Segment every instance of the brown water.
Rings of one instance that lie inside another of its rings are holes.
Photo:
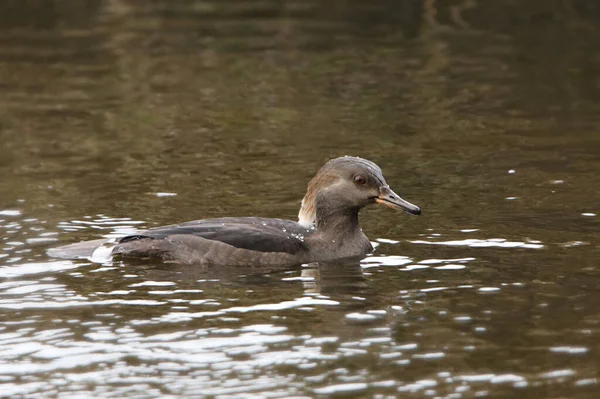
[[[103,398],[258,397],[439,397],[598,398],[600,391],[600,5],[585,0],[474,1],[242,1],[7,0],[0,4],[0,393],[12,397]],[[425,211],[419,219],[375,207],[362,213],[362,227],[379,248],[360,264],[316,265],[285,271],[208,270],[147,264],[73,262],[48,259],[45,248],[161,224],[224,215],[254,215],[294,218],[308,180],[326,159],[347,154],[363,156],[380,163],[392,188]]]

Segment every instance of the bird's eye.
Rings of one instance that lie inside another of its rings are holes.
[[[354,182],[358,185],[363,185],[366,183],[366,179],[363,176],[357,175],[354,178]]]

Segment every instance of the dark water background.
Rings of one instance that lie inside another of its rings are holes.
[[[5,0],[0,5],[0,394],[7,397],[258,398],[345,396],[367,398],[405,397],[472,398],[599,398],[600,331],[600,2],[581,0],[528,0],[264,1]],[[375,255],[358,264],[317,266],[288,271],[205,270],[147,264],[71,262],[48,259],[45,248],[151,226],[222,215],[254,215],[295,218],[307,181],[326,159],[346,154],[363,156],[380,163],[392,188],[425,211],[419,219],[375,207],[362,213],[362,227],[373,242],[382,239]]]

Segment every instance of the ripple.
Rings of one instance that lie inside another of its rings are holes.
[[[367,390],[369,385],[366,383],[350,383],[346,384],[331,385],[326,387],[314,389],[313,392],[319,395],[328,395],[343,394],[358,393]]]
[[[122,305],[139,306],[156,306],[165,304],[168,302],[149,300],[145,299],[127,300],[116,299],[114,300],[89,301],[82,297],[80,300],[51,301],[47,300],[42,302],[26,301],[15,303],[0,303],[0,308],[20,310],[31,309],[48,309],[71,308],[98,306]]]
[[[421,289],[418,291],[426,293],[429,292],[443,291],[448,289],[448,287],[430,287],[432,288],[427,288]]]
[[[176,196],[179,194],[172,192],[157,192],[153,193],[149,193],[158,197],[171,197]]]
[[[414,261],[410,258],[405,256],[370,256],[361,261],[361,267],[364,269],[375,267],[388,266],[400,266],[412,263]]]
[[[319,299],[307,296],[290,301],[284,301],[279,303],[254,305],[250,306],[242,306],[226,308],[214,311],[209,311],[192,313],[184,312],[172,312],[161,317],[159,321],[172,323],[185,322],[194,319],[209,317],[213,317],[225,315],[231,313],[243,313],[267,311],[276,311],[320,305],[329,306],[337,306],[341,302],[325,299]]]
[[[498,238],[494,238],[490,239],[468,239],[460,240],[438,241],[415,240],[410,242],[414,244],[444,245],[449,246],[457,246],[480,247],[490,247],[513,248],[522,248],[539,249],[545,246],[542,244],[538,244],[515,241],[507,241],[506,239]]]
[[[41,291],[55,291],[57,290],[64,291],[64,285],[58,284],[32,284],[8,289],[3,291],[3,294],[8,295],[23,295]]]
[[[443,352],[428,352],[430,353],[415,354],[414,353],[412,357],[416,359],[423,359],[428,360],[444,358],[447,355]]]
[[[395,240],[382,238],[378,238],[375,240],[381,243],[392,244],[397,244],[401,241]]]
[[[145,286],[154,287],[175,286],[176,284],[175,282],[167,281],[146,281],[138,283],[131,284],[128,286],[132,288],[137,287],[147,287]]]
[[[576,381],[575,385],[578,386],[583,386],[594,385],[598,384],[598,378],[588,378],[584,379],[581,379],[577,381]]]
[[[429,388],[437,386],[438,382],[436,380],[428,379],[423,379],[399,387],[398,390],[400,392],[409,392],[413,393]]]
[[[146,222],[129,218],[118,218],[101,215],[94,216],[87,216],[82,220],[76,219],[69,221],[63,221],[58,223],[57,227],[64,231],[98,230],[103,231],[109,230],[109,232],[104,232],[101,236],[108,239],[112,239],[122,237],[126,235],[135,234],[140,231],[140,230]]]
[[[577,373],[573,370],[569,369],[558,369],[560,370],[555,370],[543,373],[541,375],[542,378],[550,379],[568,377],[573,376]]]
[[[8,266],[0,268],[0,277],[7,278],[12,278],[16,277],[46,273],[50,273],[61,272],[91,265],[91,263],[76,263],[66,260],[60,260],[62,261],[40,262],[26,263]]]
[[[521,376],[513,374],[494,374],[491,373],[487,374],[460,375],[455,377],[458,381],[473,382],[489,382],[493,384],[511,383],[515,383],[525,381],[525,378]]]
[[[350,313],[345,316],[345,318],[351,321],[358,322],[366,322],[376,320],[378,319],[378,316],[372,314],[358,313]]]
[[[19,216],[21,215],[21,211],[17,210],[12,210],[7,209],[3,210],[0,210],[0,216]]]
[[[466,266],[465,265],[457,264],[449,264],[445,265],[439,266],[434,267],[434,269],[439,270],[460,270],[466,268]]]
[[[58,238],[54,237],[38,237],[36,238],[30,238],[26,239],[26,242],[29,244],[36,244],[45,243],[54,242],[58,241]]]
[[[482,287],[478,289],[479,292],[483,292],[488,293],[500,291],[500,288],[496,287]]]
[[[409,271],[423,269],[427,269],[431,266],[416,264],[418,265],[409,265],[402,268],[398,270],[405,271]]]
[[[588,352],[588,348],[584,347],[570,346],[559,346],[557,347],[553,347],[549,348],[549,351],[554,353],[575,354],[583,354]]]
[[[469,257],[467,258],[445,259],[428,259],[417,262],[420,264],[431,264],[452,263],[464,263],[475,260],[476,258]]]

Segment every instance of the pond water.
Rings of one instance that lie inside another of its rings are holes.
[[[5,397],[262,398],[347,396],[361,398],[413,397],[452,398],[499,397],[597,398],[600,391],[600,5],[584,0],[474,1],[208,1],[49,0],[38,2],[5,1],[0,6],[0,390]],[[310,265],[290,270],[208,269],[116,260],[105,264],[51,259],[44,253],[49,247],[198,218],[254,215],[295,219],[308,180],[327,159],[349,153],[377,161],[395,192],[424,209],[419,218],[385,209],[366,209],[361,215],[362,228],[378,248],[360,263]]]

